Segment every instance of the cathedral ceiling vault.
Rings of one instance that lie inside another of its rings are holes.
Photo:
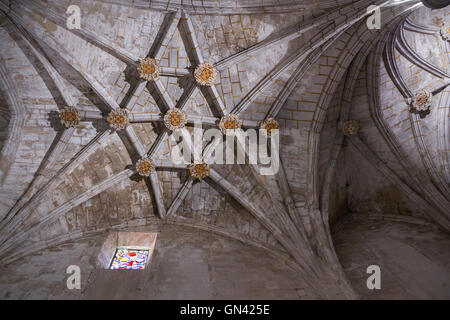
[[[286,0],[281,4],[239,5],[239,1],[204,1],[197,5],[181,5],[173,1],[76,1],[83,10],[82,29],[67,28],[64,6],[57,1],[15,1],[12,6],[6,0],[0,0],[1,34],[5,47],[0,53],[1,90],[11,114],[1,160],[0,259],[11,262],[47,247],[108,231],[164,224],[179,224],[228,236],[262,249],[287,261],[305,275],[309,284],[332,296],[356,297],[341,268],[330,237],[334,212],[330,202],[339,164],[346,149],[358,154],[401,191],[421,217],[445,230],[450,231],[448,119],[450,106],[449,76],[450,18],[448,9],[433,13],[418,1],[313,1],[303,4]],[[209,128],[215,128],[225,137],[241,130],[262,129],[266,137],[280,130],[280,168],[274,176],[259,175],[260,166],[252,164],[236,165],[210,163],[217,140],[202,145],[202,158],[188,165],[172,163],[171,156],[176,149],[175,132],[184,127],[190,135],[198,120]],[[368,4],[380,6],[383,25],[381,29],[369,29],[366,24]],[[367,106],[355,103],[362,76],[366,84]],[[325,287],[324,278],[339,285],[332,288]],[[421,24],[419,17],[435,23]],[[427,49],[427,41],[438,45]]]

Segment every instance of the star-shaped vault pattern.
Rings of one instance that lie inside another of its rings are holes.
[[[398,147],[399,127],[381,112],[377,83],[381,57],[390,78],[405,100],[413,96],[400,71],[413,65],[427,74],[426,78],[440,78],[426,89],[436,95],[448,86],[448,73],[439,66],[424,59],[406,41],[404,29],[433,35],[440,31],[415,24],[407,17],[419,4],[415,2],[378,1],[387,27],[382,30],[367,30],[365,23],[368,14],[365,1],[330,4],[315,15],[305,13],[301,21],[291,14],[288,22],[280,21],[272,30],[255,35],[252,29],[219,54],[209,47],[229,25],[226,43],[239,25],[250,19],[246,8],[240,8],[242,16],[221,17],[226,23],[206,31],[201,29],[209,18],[195,12],[190,6],[172,6],[155,14],[149,43],[139,42],[145,54],[116,45],[101,32],[92,28],[67,29],[65,15],[44,6],[41,1],[19,1],[12,6],[0,0],[0,10],[14,39],[30,56],[56,97],[58,110],[48,113],[55,136],[27,188],[0,221],[0,259],[13,261],[45,246],[74,239],[81,235],[60,223],[65,214],[75,216],[77,207],[89,208],[91,200],[109,202],[109,191],[122,192],[137,202],[154,205],[158,217],[146,218],[152,223],[156,221],[190,223],[188,217],[176,214],[193,188],[209,188],[218,194],[209,200],[227,202],[227,227],[196,225],[263,248],[289,262],[301,273],[311,275],[304,281],[334,297],[337,291],[348,297],[354,297],[334,251],[329,228],[329,201],[338,159],[345,141],[406,194],[409,200],[439,225],[448,228],[445,196],[448,186],[434,161],[439,157],[427,149],[425,131],[417,115],[409,115],[411,135],[417,150]],[[185,126],[185,140],[189,142],[195,122],[227,132],[241,126],[245,129],[280,129],[283,133],[280,170],[275,176],[261,177],[251,165],[208,165],[216,140],[202,145],[202,157],[198,163],[176,164],[170,160],[176,144],[174,129]],[[357,87],[361,82],[357,76],[367,71],[371,116],[391,152],[383,152],[399,159],[398,171],[389,162],[379,158],[365,138],[367,121],[350,112]],[[77,177],[80,167],[91,166],[90,157],[96,157],[99,149],[109,151],[100,163],[111,162],[108,168],[89,168],[97,175]],[[84,48],[94,47],[97,54],[84,60],[73,57],[78,45]],[[175,190],[165,187],[161,173],[177,176],[179,188]],[[58,224],[63,230],[50,235],[48,241],[35,241],[36,237]],[[110,229],[133,225],[130,218],[119,222]],[[86,226],[86,232],[99,233],[109,229]],[[332,290],[323,283],[325,277],[331,283],[338,279],[339,284]],[[238,235],[228,229],[232,224],[244,231]],[[138,190],[130,190],[129,181],[139,181]],[[349,135],[347,123],[360,123]],[[52,199],[45,213],[35,209],[47,206],[44,199]],[[83,141],[76,150],[71,142],[75,139]],[[118,76],[115,64],[125,65]],[[444,136],[443,124],[438,124],[438,131]],[[444,119],[448,111],[437,110]],[[417,160],[411,160],[408,154],[417,154]],[[241,215],[243,220],[233,220],[233,215]],[[235,77],[246,84],[238,87]],[[259,25],[255,18],[249,25]],[[29,20],[37,21],[36,26],[30,25]],[[84,179],[77,189],[77,179]],[[61,196],[63,188],[70,191]],[[424,169],[419,175],[416,168]],[[105,80],[104,75],[114,78]]]

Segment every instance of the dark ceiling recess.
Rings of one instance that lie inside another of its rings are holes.
[[[438,9],[443,8],[449,5],[450,4],[450,0],[422,0],[422,3],[427,7],[434,9]]]

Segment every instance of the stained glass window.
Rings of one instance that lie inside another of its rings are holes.
[[[127,249],[117,249],[113,261],[112,261],[110,269],[122,269],[135,270],[144,269],[149,257],[149,250]]]

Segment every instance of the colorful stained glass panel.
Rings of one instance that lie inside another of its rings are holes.
[[[116,253],[112,262],[110,269],[122,269],[135,270],[144,269],[148,259],[149,250],[125,249],[117,249]]]

